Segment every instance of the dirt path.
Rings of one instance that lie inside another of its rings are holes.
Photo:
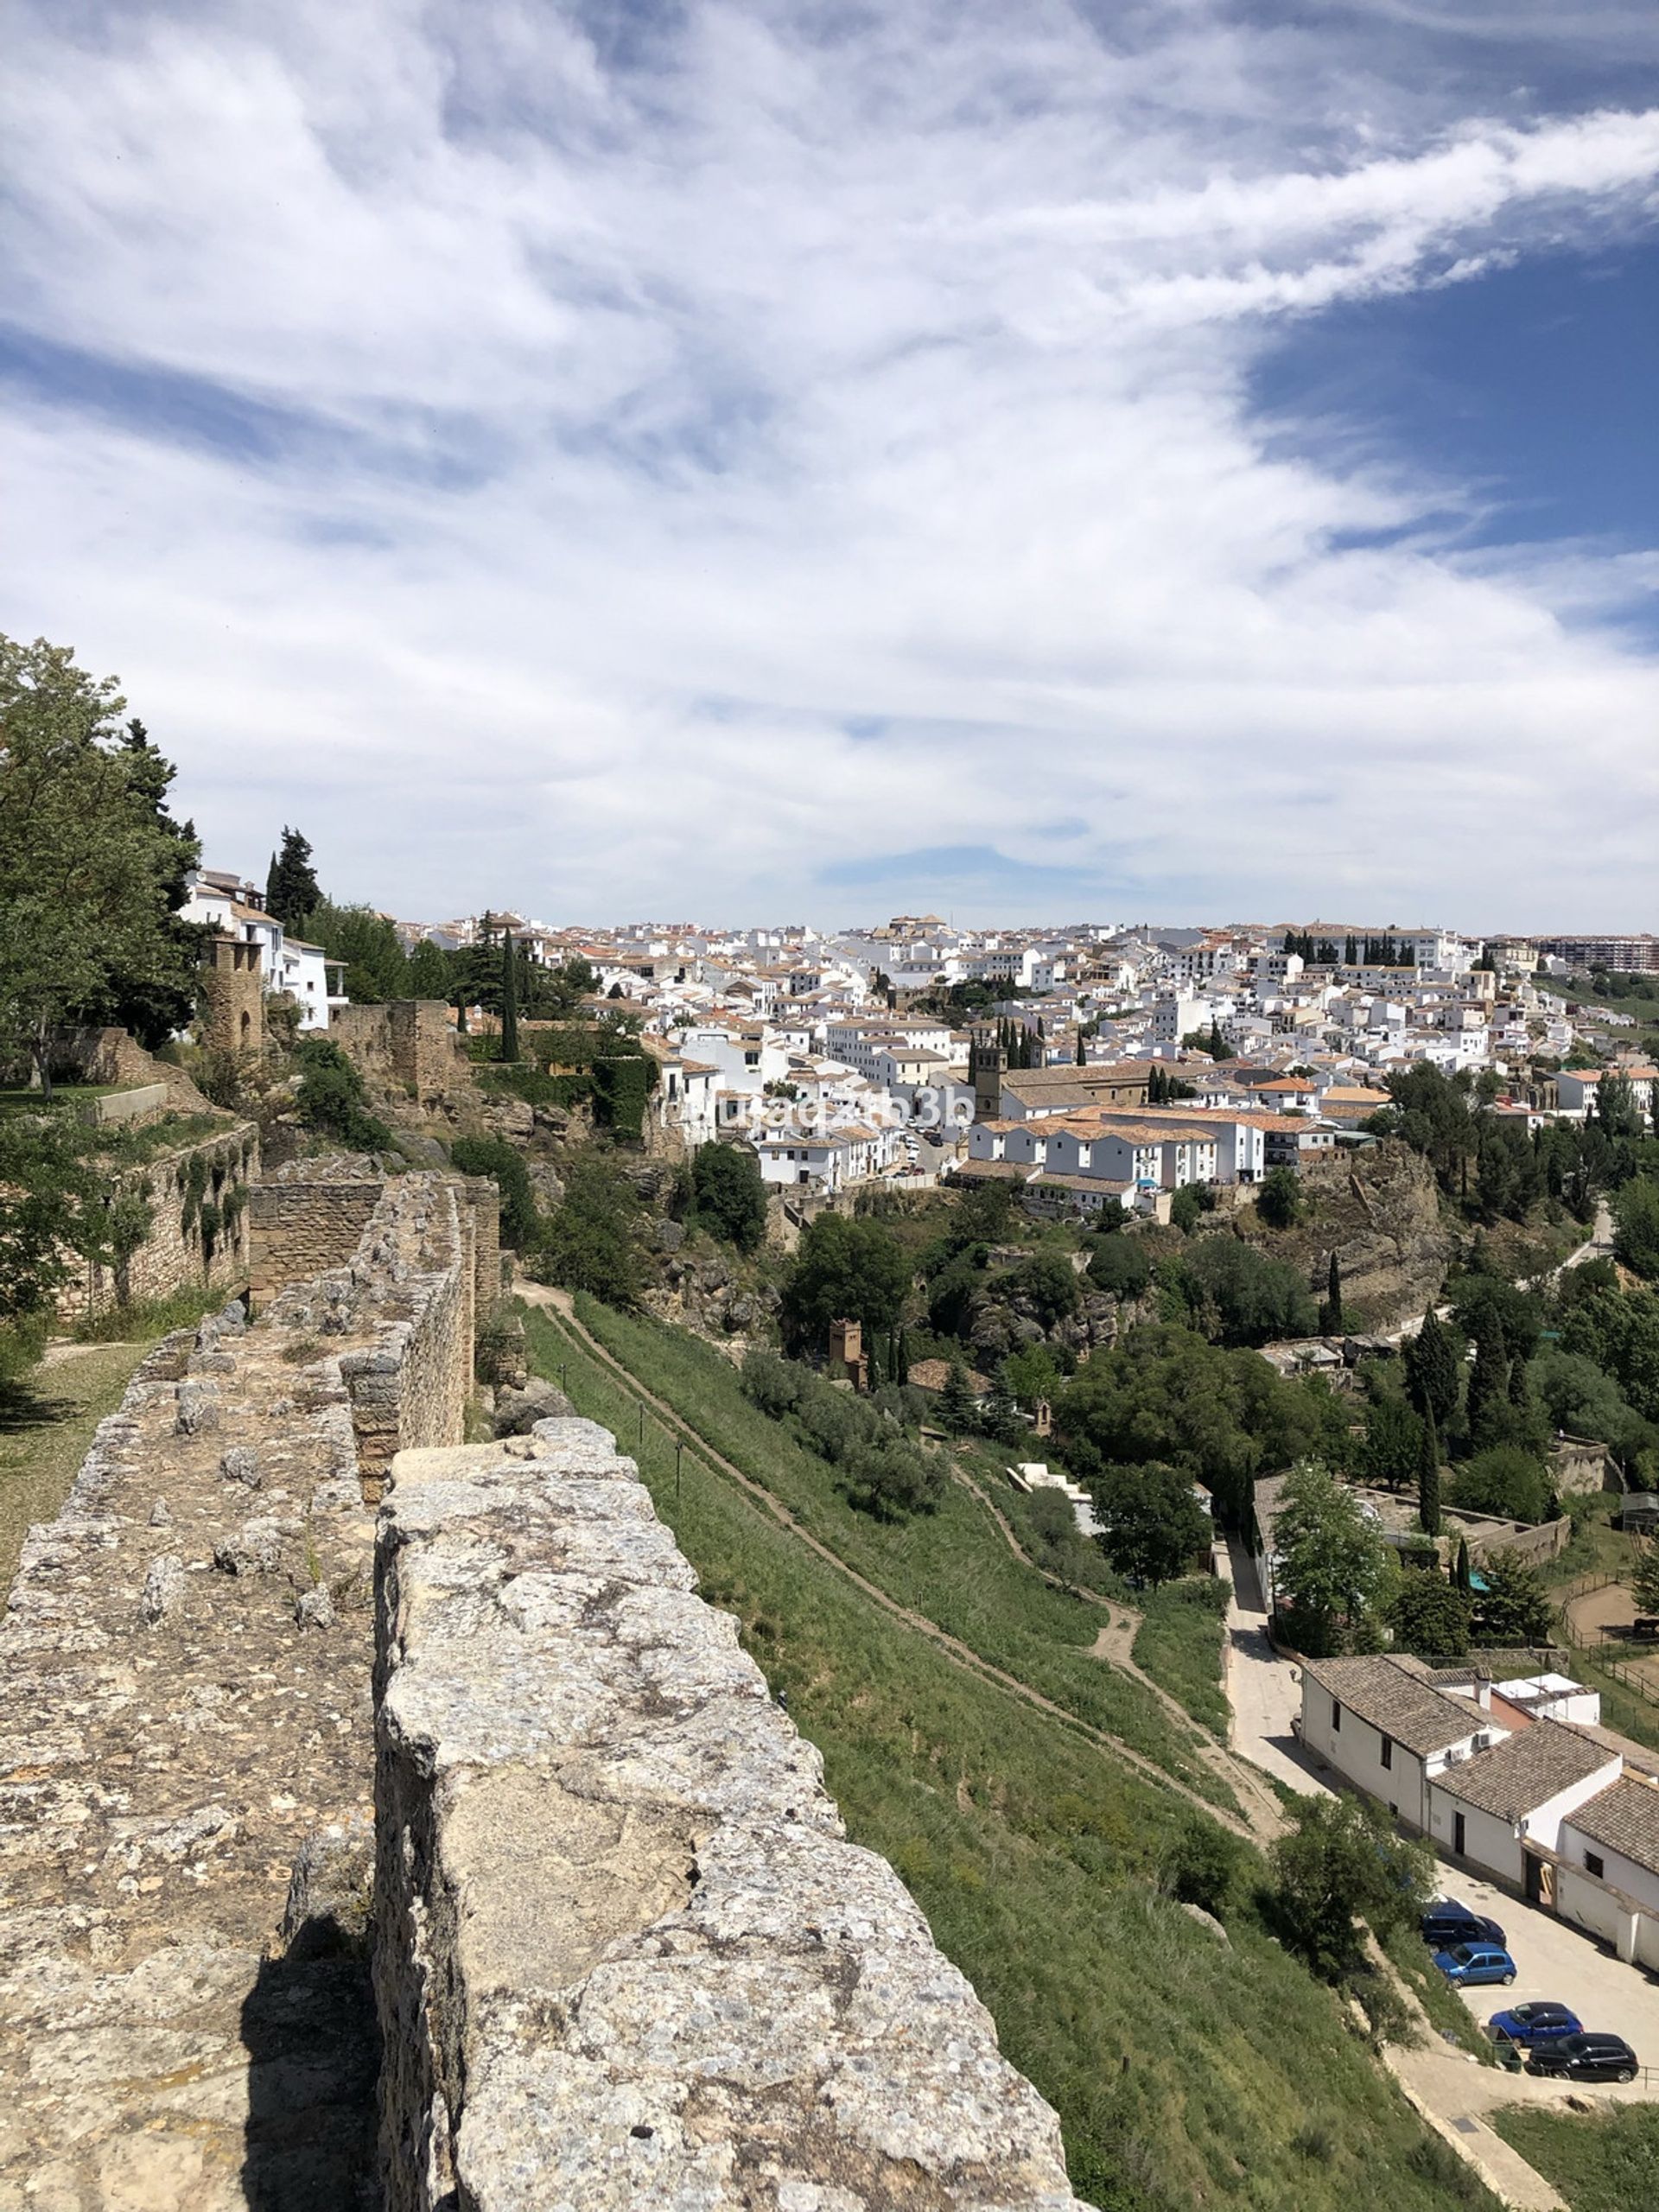
[[[1107,1615],[1090,1652],[1131,1677],[1155,1699],[1175,1726],[1190,1738],[1192,1751],[1234,1791],[1260,1841],[1270,1841],[1284,1832],[1287,1824],[1278,1798],[1250,1766],[1211,1737],[1177,1700],[1144,1670],[1133,1658],[1133,1644],[1145,1616],[1100,1593],[1073,1584],[1042,1567],[1028,1553],[995,1499],[958,1465],[953,1465],[952,1476],[988,1512],[1014,1555],[1051,1586],[1103,1610]]]
[[[50,1370],[95,1352],[128,1348],[124,1340],[78,1342],[71,1340],[50,1344],[45,1348],[38,1363],[39,1370]]]
[[[559,1325],[578,1339],[586,1351],[652,1408],[662,1427],[744,1491],[779,1524],[884,1611],[924,1637],[964,1669],[1004,1689],[1027,1705],[1049,1714],[1118,1758],[1144,1777],[1171,1791],[1247,1840],[1260,1841],[1257,1826],[1207,1799],[1118,1738],[1084,1721],[978,1654],[921,1613],[900,1604],[847,1563],[833,1548],[800,1526],[786,1506],[769,1491],[718,1452],[592,1336],[576,1317],[569,1294],[541,1285],[517,1284],[513,1289],[526,1303],[556,1313]],[[1181,1715],[1190,1730],[1190,1716]]]

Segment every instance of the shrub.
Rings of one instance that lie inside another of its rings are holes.
[[[1235,1897],[1244,1860],[1244,1849],[1233,1836],[1211,1819],[1192,1818],[1178,1832],[1166,1852],[1160,1872],[1165,1887],[1180,1902],[1196,1905],[1219,1919],[1225,1919]]]
[[[1088,1272],[1090,1281],[1097,1290],[1122,1300],[1135,1300],[1142,1296],[1151,1283],[1152,1263],[1144,1243],[1137,1238],[1115,1233],[1096,1242],[1091,1253]]]
[[[500,1198],[500,1236],[503,1245],[515,1251],[527,1251],[537,1243],[542,1225],[525,1161],[521,1154],[500,1138],[459,1137],[450,1145],[452,1163],[464,1174],[488,1178],[496,1183]]]
[[[909,1444],[895,1441],[856,1450],[849,1464],[849,1493],[854,1502],[885,1518],[895,1518],[935,1508],[949,1479],[940,1458],[926,1456]]]
[[[764,1239],[766,1219],[766,1195],[757,1157],[747,1147],[710,1143],[699,1147],[693,1159],[691,1174],[696,1218],[714,1236],[747,1253],[755,1250]]]
[[[336,1044],[325,1037],[302,1039],[295,1055],[302,1072],[296,1103],[302,1121],[311,1129],[336,1138],[354,1150],[373,1153],[385,1148],[391,1141],[389,1129],[366,1110],[361,1076]]]
[[[1459,1470],[1450,1487],[1448,1503],[1459,1510],[1535,1523],[1546,1518],[1550,1492],[1549,1478],[1534,1457],[1515,1446],[1500,1446],[1481,1452]]]
[[[761,1411],[776,1419],[796,1409],[810,1379],[804,1369],[757,1346],[746,1354],[741,1370],[744,1390]]]

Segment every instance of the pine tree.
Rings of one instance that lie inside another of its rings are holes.
[[[290,931],[296,931],[305,918],[322,903],[322,896],[315,873],[311,865],[313,847],[298,830],[283,826],[280,852],[271,861],[266,884],[266,909]]]
[[[1408,1394],[1417,1413],[1443,1427],[1451,1421],[1459,1403],[1460,1366],[1452,1337],[1432,1307],[1426,1312],[1419,1333],[1403,1344],[1403,1358]]]
[[[1344,1325],[1342,1299],[1340,1268],[1337,1253],[1333,1248],[1330,1255],[1327,1281],[1327,1293],[1322,1320],[1322,1333],[1332,1335],[1342,1334]]]
[[[500,1058],[505,1062],[515,1062],[518,1059],[517,965],[512,931],[503,932],[501,963],[501,1016]]]
[[[1441,1532],[1440,1447],[1435,1423],[1432,1413],[1424,1419],[1422,1444],[1420,1463],[1420,1518],[1425,1533],[1438,1539]]]
[[[952,1360],[938,1398],[937,1410],[941,1426],[953,1435],[970,1434],[978,1426],[977,1407],[966,1372],[960,1360]]]

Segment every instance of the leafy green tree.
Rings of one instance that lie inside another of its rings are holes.
[[[567,1177],[565,1199],[547,1217],[543,1235],[528,1269],[537,1279],[587,1293],[608,1304],[626,1308],[637,1304],[641,1286],[641,1270],[634,1228],[639,1200],[626,1181],[596,1161],[577,1160]]]
[[[500,1241],[506,1249],[521,1252],[531,1250],[541,1236],[542,1224],[525,1160],[511,1144],[498,1137],[463,1136],[454,1139],[450,1147],[452,1164],[465,1175],[489,1178],[496,1183],[500,1198]]]
[[[1659,1613],[1659,1547],[1649,1542],[1638,1560],[1631,1577],[1631,1590],[1638,1607],[1643,1613]]]
[[[1382,1808],[1368,1800],[1344,1796],[1298,1800],[1295,1828],[1274,1844],[1270,1856],[1273,1911],[1288,1942],[1323,1979],[1338,1983],[1357,1974],[1364,1964],[1363,1923],[1382,1940],[1418,1923],[1432,1895],[1433,1860],[1427,1846],[1398,1839]]]
[[[327,959],[344,964],[346,995],[356,1004],[378,1004],[409,996],[408,959],[391,920],[363,905],[338,906],[325,899],[305,918],[305,935],[321,947]]]
[[[1468,1398],[1469,1435],[1478,1449],[1503,1440],[1507,1425],[1509,1358],[1497,1323],[1484,1309],[1478,1318],[1474,1363],[1470,1379]]]
[[[1021,1345],[1002,1362],[1001,1376],[1016,1402],[1029,1410],[1040,1400],[1052,1401],[1060,1388],[1061,1375],[1047,1347],[1041,1344]]]
[[[1365,1434],[1360,1454],[1361,1469],[1367,1483],[1383,1484],[1395,1492],[1417,1479],[1422,1463],[1424,1424],[1408,1406],[1393,1398],[1384,1398],[1370,1403],[1365,1409]]]
[[[1225,1920],[1236,1900],[1246,1865],[1246,1853],[1239,1841],[1211,1819],[1192,1815],[1177,1832],[1161,1860],[1160,1877],[1164,1887],[1179,1902],[1197,1906],[1215,1918]]]
[[[171,966],[147,975],[113,974],[99,999],[79,1012],[125,1028],[144,1049],[155,1050],[188,1028],[199,1008],[200,962],[211,930],[183,920],[181,911],[188,900],[190,874],[201,855],[193,822],[175,823],[167,803],[175,770],[149,741],[143,722],[134,717],[127,722],[123,741],[132,791],[149,808],[151,827],[170,860],[165,866],[163,888],[168,912],[160,926],[177,956]]]
[[[332,1040],[323,1036],[302,1037],[295,1052],[302,1075],[295,1102],[301,1119],[310,1128],[335,1138],[357,1152],[378,1153],[391,1144],[391,1135],[385,1125],[367,1110],[362,1078],[358,1070]]]
[[[1452,1502],[1459,1510],[1535,1523],[1545,1519],[1550,1492],[1549,1478],[1536,1459],[1524,1450],[1510,1445],[1489,1448],[1460,1466],[1452,1485]]]
[[[965,1370],[959,1360],[951,1360],[934,1410],[940,1426],[953,1435],[963,1436],[974,1433],[980,1427],[979,1410]]]
[[[696,1220],[714,1235],[746,1253],[756,1250],[764,1240],[766,1223],[766,1195],[758,1159],[749,1148],[718,1144],[701,1146],[692,1159],[693,1201]]]
[[[1460,1392],[1460,1365],[1452,1336],[1431,1307],[1426,1312],[1418,1334],[1403,1341],[1402,1357],[1408,1394],[1419,1415],[1433,1419],[1440,1428],[1447,1425],[1457,1411]]]
[[[1649,1281],[1659,1280],[1659,1180],[1641,1175],[1625,1183],[1615,1194],[1611,1203],[1615,1223],[1614,1250],[1619,1262]]]
[[[1122,1300],[1135,1300],[1144,1295],[1152,1280],[1152,1264],[1146,1245],[1141,1239],[1113,1233],[1095,1242],[1090,1251],[1088,1276],[1096,1290]]]
[[[512,931],[503,931],[500,946],[501,982],[500,986],[501,1029],[499,1045],[499,1058],[504,1062],[516,1062],[519,1058],[518,1021],[518,966]]]
[[[283,825],[280,852],[272,855],[266,881],[265,907],[290,933],[300,934],[308,918],[323,902],[322,893],[312,864],[313,848],[298,830]]]
[[[1440,1452],[1436,1425],[1432,1412],[1421,1423],[1419,1458],[1419,1519],[1426,1535],[1438,1538],[1442,1529]]]
[[[1102,1523],[1101,1545],[1114,1567],[1138,1584],[1155,1587],[1184,1573],[1210,1541],[1211,1522],[1193,1495],[1192,1478],[1173,1467],[1155,1464],[1142,1467],[1114,1467],[1090,1485]]]
[[[1405,1571],[1387,1603],[1386,1616],[1395,1632],[1396,1648],[1421,1657],[1460,1657],[1468,1651],[1471,1609],[1468,1599],[1435,1568]]]
[[[1066,1254],[1047,1249],[1037,1253],[1014,1270],[1005,1284],[1009,1294],[1029,1303],[1038,1321],[1046,1329],[1074,1314],[1081,1303],[1080,1281]]]
[[[82,1154],[79,1128],[59,1113],[0,1116],[0,1327],[47,1313],[55,1294],[67,1278],[72,1255],[86,1254],[98,1240],[99,1185]]]
[[[1481,1573],[1486,1587],[1478,1597],[1478,1622],[1484,1641],[1500,1646],[1516,1647],[1547,1645],[1552,1639],[1555,1609],[1541,1577],[1512,1550],[1504,1549],[1491,1554],[1482,1564]]]
[[[1356,1624],[1371,1609],[1382,1581],[1386,1552],[1380,1532],[1350,1491],[1317,1462],[1305,1461],[1294,1469],[1284,1486],[1273,1540],[1279,1559],[1274,1578],[1280,1599],[1288,1600],[1306,1649],[1310,1637],[1328,1649],[1338,1621]]]
[[[785,1360],[758,1345],[747,1351],[740,1370],[745,1392],[761,1411],[776,1419],[795,1409],[800,1402],[808,1379],[807,1371],[793,1362]]]
[[[1286,1230],[1294,1225],[1300,1214],[1302,1202],[1300,1179],[1294,1170],[1281,1166],[1269,1170],[1257,1190],[1256,1208],[1259,1217],[1274,1230]]]
[[[1611,1140],[1638,1138],[1643,1135],[1643,1116],[1630,1080],[1620,1071],[1611,1071],[1604,1075],[1597,1086],[1595,1118],[1600,1128]]]
[[[1195,1324],[1228,1345],[1251,1345],[1311,1334],[1318,1319],[1314,1306],[1300,1271],[1235,1236],[1212,1236],[1202,1239],[1160,1276],[1170,1290],[1183,1294]]]
[[[903,1250],[891,1233],[876,1221],[828,1213],[820,1216],[804,1230],[784,1291],[781,1316],[786,1332],[796,1344],[823,1343],[833,1321],[842,1319],[857,1319],[870,1333],[893,1326],[899,1320],[910,1280],[910,1268]]]
[[[993,1377],[982,1416],[982,1431],[992,1440],[1004,1446],[1010,1445],[1024,1434],[1026,1427],[1020,1421],[1015,1400],[1003,1372],[999,1370]]]
[[[849,1491],[855,1503],[885,1519],[898,1519],[936,1509],[950,1480],[941,1454],[927,1455],[909,1443],[895,1440],[868,1446],[853,1452],[849,1462]]]
[[[443,949],[429,938],[422,938],[408,954],[404,985],[408,995],[418,1000],[448,1001],[451,984],[451,957]]]
[[[56,1032],[71,1019],[103,1019],[116,1000],[138,995],[193,993],[194,947],[175,924],[181,858],[195,843],[167,818],[161,801],[171,772],[145,743],[123,736],[117,721],[124,705],[113,678],[98,682],[75,665],[72,652],[39,640],[28,647],[0,636],[0,1042],[29,1052],[48,1099]]]

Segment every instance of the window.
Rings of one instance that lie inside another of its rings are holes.
[[[1381,1738],[1381,1765],[1385,1769],[1391,1769],[1392,1765],[1393,1739],[1385,1734]]]
[[[1585,1854],[1585,1866],[1586,1872],[1598,1878],[1605,1878],[1605,1862],[1601,1855],[1586,1851]]]
[[[1465,1815],[1459,1812],[1453,1815],[1453,1851],[1456,1855],[1465,1855],[1466,1840]]]
[[[1332,1728],[1333,1732],[1339,1732],[1342,1720],[1342,1708],[1340,1703],[1333,1699],[1332,1705]]]

